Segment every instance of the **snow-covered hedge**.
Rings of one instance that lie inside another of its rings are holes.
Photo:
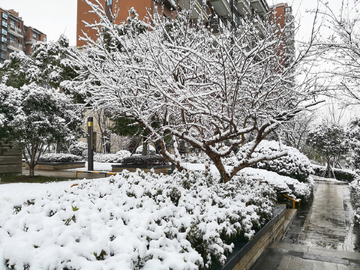
[[[94,161],[104,163],[120,163],[122,159],[127,157],[131,156],[131,152],[126,150],[121,150],[113,154],[108,154],[96,153],[94,156]]]
[[[282,196],[282,194],[286,194],[294,198],[300,198],[306,201],[311,195],[312,190],[314,185],[314,181],[310,175],[307,179],[307,183],[301,182],[293,178],[286,176],[282,176],[276,173],[261,169],[250,168],[246,168],[238,173],[242,178],[246,178],[250,181],[260,181],[268,184],[276,191],[278,195]]]
[[[355,221],[356,224],[360,225],[360,180],[358,179],[353,181],[352,181],[349,186],[350,187],[351,195],[351,199],[354,211],[354,215]]]
[[[193,153],[191,153],[186,155],[182,158],[184,162],[193,163],[202,163],[202,164],[206,163],[206,156],[198,156],[200,155]]]
[[[59,153],[46,153],[39,158],[39,162],[78,162],[83,161],[83,158],[80,156],[75,155],[71,154]]]
[[[25,197],[14,203],[6,200],[0,209],[0,263],[12,269],[172,269],[208,269],[217,262],[224,263],[226,254],[232,251],[234,246],[230,240],[236,237],[246,239],[252,238],[256,230],[264,225],[271,217],[276,195],[272,186],[257,179],[254,173],[251,179],[240,175],[225,184],[216,183],[214,178],[206,178],[200,172],[175,172],[171,176],[137,171],[134,175],[124,171],[119,175],[104,179],[84,181],[77,186],[63,190],[58,189],[36,197]]]
[[[313,173],[310,161],[305,155],[295,148],[283,145],[281,148],[289,153],[287,155],[270,161],[265,161],[259,162],[253,165],[254,168],[266,169],[266,170],[275,172],[281,175],[288,176],[303,182],[309,181],[308,180],[309,175]],[[269,141],[263,140],[258,146],[252,155],[252,159],[262,155],[267,155],[269,156],[279,151],[279,142],[273,141]],[[237,161],[243,159],[243,152],[238,152],[237,155],[233,154],[226,159],[226,165],[235,165]],[[245,145],[244,147],[245,151],[246,149]]]
[[[84,142],[80,141],[75,141],[69,148],[69,152],[74,155],[81,156],[83,156],[83,153],[87,151],[88,147],[88,144]]]
[[[350,182],[354,180],[360,176],[354,171],[347,169],[345,169],[333,168],[333,171],[337,180],[342,180]],[[326,170],[326,166],[324,166],[316,165],[312,164],[313,172],[314,170],[314,175],[322,177],[324,177]]]
[[[122,159],[121,162],[122,165],[140,165],[144,166],[159,165],[170,165],[170,164],[167,159],[160,155],[150,155],[146,156],[138,155],[132,155],[134,156],[127,157]]]

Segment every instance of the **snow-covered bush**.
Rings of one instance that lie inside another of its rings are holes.
[[[336,179],[350,182],[354,180],[360,176],[354,171],[347,169],[332,168],[332,170]],[[324,166],[316,165],[312,164],[313,172],[314,170],[314,175],[318,176],[323,177],[326,175],[326,167]]]
[[[188,154],[183,157],[184,162],[191,163],[199,163],[204,164],[206,161],[206,156],[201,156],[197,154],[193,153],[189,154]]]
[[[104,163],[120,163],[123,158],[131,156],[131,152],[130,152],[126,150],[121,150],[113,154],[109,154],[95,153],[94,157],[94,161]]]
[[[353,206],[354,212],[355,223],[359,225],[360,225],[360,180],[358,179],[353,181],[352,181],[349,186],[350,187],[351,195],[351,201]]]
[[[83,158],[79,156],[71,154],[59,153],[45,153],[47,154],[43,154],[39,159],[39,162],[76,162],[83,161]]]
[[[126,165],[141,165],[145,166],[158,165],[169,165],[169,161],[162,156],[158,155],[150,155],[146,156],[138,155],[134,155],[129,157],[124,158],[121,160],[121,164]]]
[[[351,155],[348,159],[349,162],[355,169],[360,170],[360,118],[355,118],[351,120],[351,121],[347,131],[348,135],[349,142],[349,146],[351,151]]]
[[[309,175],[313,173],[311,164],[308,158],[297,149],[295,148],[283,145],[282,148],[283,150],[287,151],[287,155],[273,160],[267,161],[262,161],[255,164],[251,167],[263,169],[270,171],[276,172],[281,175],[288,176],[303,182],[306,182],[309,176]],[[280,151],[279,142],[273,141],[267,141],[265,140],[260,143],[251,156],[254,158],[265,155],[269,156]],[[236,156],[233,152],[229,157],[227,157],[225,161],[227,165],[232,165],[234,164],[243,158],[243,151],[239,151]]]
[[[307,200],[311,195],[314,184],[312,177],[310,175],[307,179],[307,183],[301,182],[293,178],[286,176],[279,175],[278,173],[265,170],[261,169],[249,168],[245,168],[238,174],[250,181],[260,181],[268,184],[277,192],[278,196],[282,196],[282,194],[286,194],[291,197],[295,198],[299,198],[303,200]]]
[[[88,144],[84,142],[80,141],[75,141],[69,148],[69,150],[70,154],[71,154],[79,156],[83,156],[83,154],[88,148]]]
[[[0,263],[12,269],[52,269],[171,269],[175,270],[209,268],[216,262],[225,263],[227,253],[232,252],[234,245],[231,240],[235,238],[251,239],[256,230],[264,225],[271,217],[276,195],[272,186],[264,182],[246,178],[240,175],[225,184],[219,184],[213,177],[205,178],[201,172],[174,172],[171,176],[152,173],[146,174],[138,170],[134,175],[125,171],[119,175],[104,179],[83,181],[79,185],[63,190],[57,189],[35,197],[26,196],[15,202],[5,201],[0,210]]]

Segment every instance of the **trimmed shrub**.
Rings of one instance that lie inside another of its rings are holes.
[[[131,156],[131,154],[129,151],[125,150],[121,150],[114,154],[108,154],[96,153],[94,156],[94,161],[104,163],[120,163],[123,158]]]
[[[146,156],[138,155],[132,155],[134,156],[127,157],[122,159],[121,162],[122,165],[137,165],[148,166],[152,166],[169,165],[169,162],[163,156],[157,155],[150,155]]]
[[[350,170],[344,169],[333,168],[334,173],[337,180],[341,180],[350,182],[354,180],[360,176],[355,172]],[[314,171],[314,175],[322,177],[324,177],[326,169],[326,166],[312,165],[313,171]]]
[[[351,197],[351,201],[353,206],[354,214],[355,224],[360,225],[360,180],[358,179],[353,181],[352,181],[349,186],[350,187]]]
[[[78,162],[83,161],[83,158],[76,155],[71,154],[57,153],[49,153],[42,155],[39,160],[39,162]]]
[[[69,148],[70,155],[71,154],[79,156],[83,156],[84,151],[87,151],[88,147],[88,144],[84,142],[80,141],[76,141],[78,142],[73,143]]]
[[[287,155],[274,160],[266,161],[262,161],[257,163],[252,166],[253,168],[257,168],[275,172],[281,175],[290,177],[298,180],[302,182],[307,182],[309,177],[313,172],[309,159],[303,154],[295,148],[283,145],[281,149],[288,151]],[[252,159],[263,155],[271,155],[279,151],[279,142],[273,141],[269,141],[263,140],[258,146],[252,155]],[[226,165],[235,165],[239,160],[243,159],[243,152],[239,152],[235,155],[236,154],[232,154],[226,158]]]

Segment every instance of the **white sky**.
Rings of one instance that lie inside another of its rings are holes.
[[[56,41],[61,34],[65,34],[70,40],[70,45],[76,45],[76,31],[77,9],[77,0],[0,0],[0,7],[4,9],[14,9],[24,21],[25,25],[33,27],[46,34],[49,40]]]
[[[18,12],[23,19],[26,25],[34,27],[48,35],[48,40],[56,41],[61,34],[65,34],[70,39],[70,45],[76,45],[76,40],[77,0],[0,0],[0,7],[6,9],[13,9]],[[316,8],[316,0],[266,0],[270,6],[277,3],[282,3],[286,2],[292,6],[294,15],[301,19],[301,28],[299,34],[299,38],[303,39],[311,30],[311,25],[312,21],[310,16],[305,13],[305,9]],[[328,0],[331,6],[339,5],[340,0]]]

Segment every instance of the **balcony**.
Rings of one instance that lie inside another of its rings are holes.
[[[22,46],[23,45],[15,41],[11,40],[8,43],[8,49],[10,49],[14,51],[21,51],[23,50]]]
[[[37,40],[35,39],[30,39],[26,41],[26,45],[31,44],[32,46],[35,42],[36,43]]]
[[[255,27],[258,31],[259,36],[262,38],[264,38],[266,34],[266,29],[261,20],[259,19],[258,19],[254,21],[254,25]]]
[[[252,12],[249,0],[237,0],[236,5],[238,11],[241,16],[244,17],[250,15],[252,15]]]
[[[200,14],[201,14],[204,21],[207,22],[208,20],[208,15],[204,9],[203,9],[201,4],[200,3],[200,2],[195,0],[193,6],[193,8],[191,16],[192,19],[198,19]],[[190,0],[179,0],[179,4],[182,9],[189,10],[190,8]]]
[[[8,28],[8,32],[13,35],[20,38],[23,38],[23,34],[21,29],[15,26],[11,25],[9,25]]]
[[[251,0],[251,6],[258,14],[262,16],[266,14],[269,10],[269,8],[265,0]]]
[[[192,18],[195,19],[199,19],[197,18],[201,15],[204,21],[207,22],[208,20],[208,15],[204,9],[203,9],[201,5],[197,0],[196,2],[195,0],[194,5],[192,12]]]
[[[218,15],[222,17],[226,17],[231,13],[231,9],[229,4],[227,0],[209,0],[208,2],[214,7],[215,11]]]

